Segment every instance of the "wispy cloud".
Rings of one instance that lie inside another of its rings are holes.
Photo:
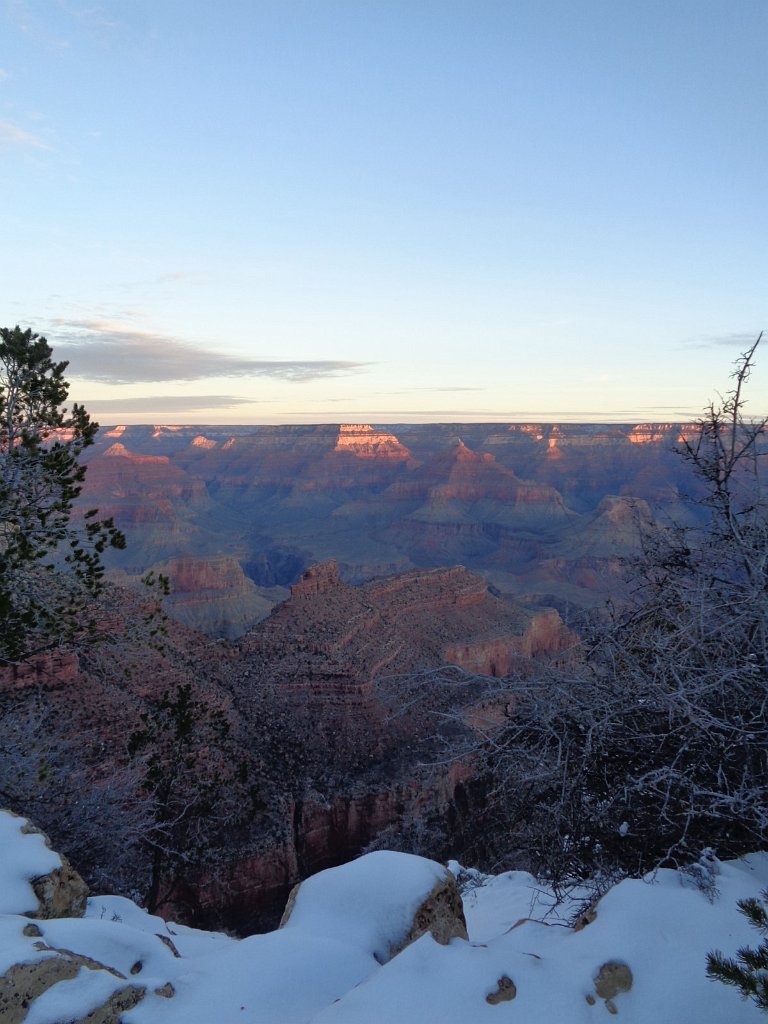
[[[108,13],[106,5],[89,3],[86,7],[81,6],[65,8],[67,13],[88,32],[95,36],[99,42],[104,43],[112,41],[115,37],[123,34],[126,28],[126,22],[114,17],[112,12]]]
[[[647,423],[688,422],[698,416],[698,410],[675,409],[673,416],[670,407],[666,407],[666,415],[658,415],[659,410],[655,408],[615,410],[570,410],[468,409],[444,408],[344,409],[344,415],[372,419],[376,422],[385,422],[393,424],[408,422],[404,417],[432,419],[444,416],[443,422],[488,422],[557,424],[565,422],[580,424],[613,424],[617,425]]]
[[[371,364],[338,360],[263,360],[238,357],[192,345],[187,342],[155,332],[139,330],[110,320],[53,320],[54,330],[49,332],[56,343],[56,356],[69,360],[71,375],[96,382],[115,384],[198,380],[214,377],[266,377],[300,383],[355,373]]]
[[[199,271],[189,270],[169,272],[157,276],[152,283],[159,285],[182,282],[195,282],[200,280],[205,277],[205,274]]]
[[[7,80],[10,76],[10,72],[3,68],[0,68],[0,82]]]
[[[190,396],[172,395],[170,396],[142,396],[118,399],[85,399],[81,402],[91,414],[98,415],[105,413],[118,415],[144,413],[159,413],[168,414],[191,413],[215,409],[233,409],[242,405],[255,404],[254,400],[226,395],[198,395]]]
[[[39,44],[54,49],[65,49],[73,45],[68,37],[84,32],[95,38],[98,43],[107,44],[120,41],[128,32],[129,22],[115,15],[115,4],[113,0],[102,3],[97,0],[90,0],[86,3],[57,0],[56,4],[29,3],[25,0],[6,0],[7,14],[15,24],[18,30]],[[54,20],[49,9],[52,5],[56,7]],[[67,36],[59,35],[59,30],[65,31]],[[123,5],[128,13],[131,5]]]
[[[744,352],[753,345],[758,337],[759,331],[752,332],[734,332],[716,335],[702,336],[684,343],[683,348],[700,348],[723,347],[738,348]]]
[[[37,136],[30,133],[11,122],[5,121],[0,121],[0,144],[15,145],[23,146],[40,150],[49,150],[52,148],[44,142]]]
[[[488,389],[484,387],[468,386],[436,386],[432,387],[410,387],[397,390],[372,392],[372,398],[386,398],[407,396],[425,392],[434,393],[479,392],[483,392]],[[349,400],[345,398],[337,399],[325,399],[322,401],[334,401],[343,402]]]
[[[125,292],[132,292],[150,287],[161,287],[178,284],[195,284],[204,281],[208,276],[206,272],[198,270],[181,270],[163,273],[149,278],[145,278],[122,282],[120,286]]]

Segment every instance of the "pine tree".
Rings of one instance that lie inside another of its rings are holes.
[[[739,901],[738,906],[741,912],[762,935],[763,940],[757,948],[743,947],[738,950],[735,958],[726,957],[718,950],[707,955],[707,975],[713,979],[737,988],[745,998],[751,998],[761,1010],[768,1013],[768,907],[768,888],[761,893],[762,902],[754,898]]]
[[[98,428],[81,405],[65,408],[69,388],[64,376],[67,362],[54,362],[47,339],[17,326],[0,330],[0,663],[15,661],[73,638],[87,628],[89,600],[100,591],[104,571],[101,558],[107,547],[124,547],[125,541],[110,519],[98,520],[96,509],[85,512],[82,524],[72,523],[73,505],[82,488],[86,467],[79,462],[84,449],[92,444]]]

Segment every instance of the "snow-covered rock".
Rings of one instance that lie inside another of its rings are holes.
[[[446,944],[453,938],[468,939],[462,904],[454,876],[445,868],[427,859],[409,854],[376,851],[340,867],[320,872],[296,886],[290,896],[280,927],[300,929],[350,942],[373,955],[382,964],[428,931],[438,943]]]
[[[0,811],[0,863],[2,872],[0,890],[0,913],[17,913],[33,918],[82,917],[85,911],[89,888],[64,857],[52,850],[47,836],[24,818],[7,811]]]

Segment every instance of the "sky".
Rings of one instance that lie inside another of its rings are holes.
[[[534,421],[637,422],[690,419],[727,386],[734,361],[768,324],[768,75],[767,0],[136,0],[0,0],[0,325],[30,327],[48,338],[56,358],[69,360],[70,395],[104,424]],[[768,412],[768,357],[752,376],[748,413]]]

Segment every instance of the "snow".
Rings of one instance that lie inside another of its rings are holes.
[[[389,958],[390,948],[398,945],[406,936],[411,926],[415,912],[435,885],[446,878],[446,869],[432,861],[414,855],[378,850],[344,866],[343,870],[329,869],[311,877],[302,883],[286,928],[304,931],[350,943],[367,952],[381,964]]]
[[[616,994],[613,1006],[622,1024],[760,1024],[766,1017],[734,990],[706,978],[706,953],[716,948],[731,954],[741,945],[756,945],[757,935],[737,908],[737,900],[759,894],[768,884],[768,854],[757,854],[724,864],[709,859],[715,891],[695,887],[689,874],[664,869],[643,880],[623,880],[598,901],[596,920],[577,932],[564,924],[585,894],[576,893],[576,902],[557,906],[552,893],[523,871],[491,876],[450,867],[467,886],[464,898],[470,942],[456,939],[441,947],[428,933],[381,966],[409,929],[413,913],[446,869],[422,858],[382,851],[317,875],[302,884],[286,928],[240,940],[165,922],[119,897],[92,897],[85,918],[36,921],[41,937],[23,935],[28,920],[9,906],[28,906],[27,879],[59,863],[38,837],[21,834],[21,820],[0,815],[0,976],[12,965],[56,956],[41,945],[91,958],[123,976],[82,966],[75,978],[57,983],[32,1003],[26,1024],[45,1024],[80,1019],[125,985],[145,986],[145,998],[122,1016],[125,1024],[440,1024],[595,1024],[612,1019],[593,983],[602,965],[612,960],[628,965],[633,975],[632,989]],[[496,992],[503,976],[515,982],[516,998],[491,1005],[486,998]],[[175,993],[169,998],[157,993],[170,983]],[[170,938],[180,956],[176,956],[160,936]]]
[[[23,935],[23,928],[27,922],[25,918],[14,915],[0,915],[0,978],[15,963],[36,961],[44,958],[44,954],[35,950],[30,939]],[[3,887],[0,880],[0,892]]]
[[[230,949],[180,960],[175,974],[171,979],[177,993],[171,1001],[151,995],[125,1016],[125,1020],[141,1024],[209,1024],[213,1022],[246,1021],[250,1024],[304,1024],[311,1016],[366,978],[377,965],[371,958],[350,945],[317,936],[282,930],[262,935],[252,936],[237,943]]]
[[[142,969],[139,980],[146,985],[148,974],[161,985],[165,982],[167,971],[175,969],[173,963],[175,958],[172,952],[157,935],[147,933],[128,926],[116,927],[113,921],[98,921],[85,918],[38,921],[36,923],[42,934],[40,941],[55,949],[69,949],[107,965],[129,978],[133,966],[140,962]]]
[[[0,864],[2,868],[2,883],[0,887],[0,913],[24,914],[34,912],[39,905],[29,880],[42,876],[61,866],[60,857],[48,848],[42,835],[34,833],[25,834],[20,831],[27,823],[26,819],[15,816],[7,812],[0,812]]]
[[[484,942],[509,930],[522,920],[533,919],[550,924],[567,925],[584,902],[590,902],[587,888],[575,887],[570,890],[568,900],[564,903],[559,902],[553,892],[527,872],[513,871],[494,876],[460,868],[456,862],[450,862],[449,867],[464,887],[463,900],[469,938],[473,941]]]
[[[25,1019],[25,1024],[60,1024],[64,1021],[74,1021],[95,1010],[110,998],[114,991],[126,984],[105,973],[96,973],[82,969],[74,978],[60,982],[34,1000]]]
[[[219,947],[236,944],[237,940],[223,933],[205,931],[166,921],[159,917],[151,914],[127,898],[116,896],[99,896],[88,898],[85,918],[95,919],[121,923],[137,930],[168,937],[182,957],[199,953],[206,954]]]
[[[720,894],[712,903],[699,891],[682,884],[678,871],[660,871],[650,880],[625,880],[609,891],[598,904],[596,921],[578,932],[561,925],[527,921],[510,928],[509,921],[525,917],[534,900],[552,905],[530,875],[513,871],[473,890],[467,908],[469,943],[454,939],[447,948],[438,946],[430,936],[424,936],[337,1003],[313,1018],[313,1024],[404,1024],[431,1021],[450,1024],[490,1020],[544,1024],[594,1021],[601,999],[592,1007],[586,1001],[587,994],[595,995],[593,979],[606,961],[620,961],[630,966],[634,980],[631,991],[617,995],[615,1002],[622,1024],[725,1024],[745,1024],[765,1020],[762,1014],[733,991],[705,978],[706,953],[716,947],[731,950],[754,941],[755,935],[737,909],[736,900],[758,892],[768,882],[768,856],[763,854],[722,865],[717,881]],[[505,974],[515,982],[518,996],[510,1002],[490,1006],[485,999]],[[506,930],[490,938],[490,924],[499,925]]]

